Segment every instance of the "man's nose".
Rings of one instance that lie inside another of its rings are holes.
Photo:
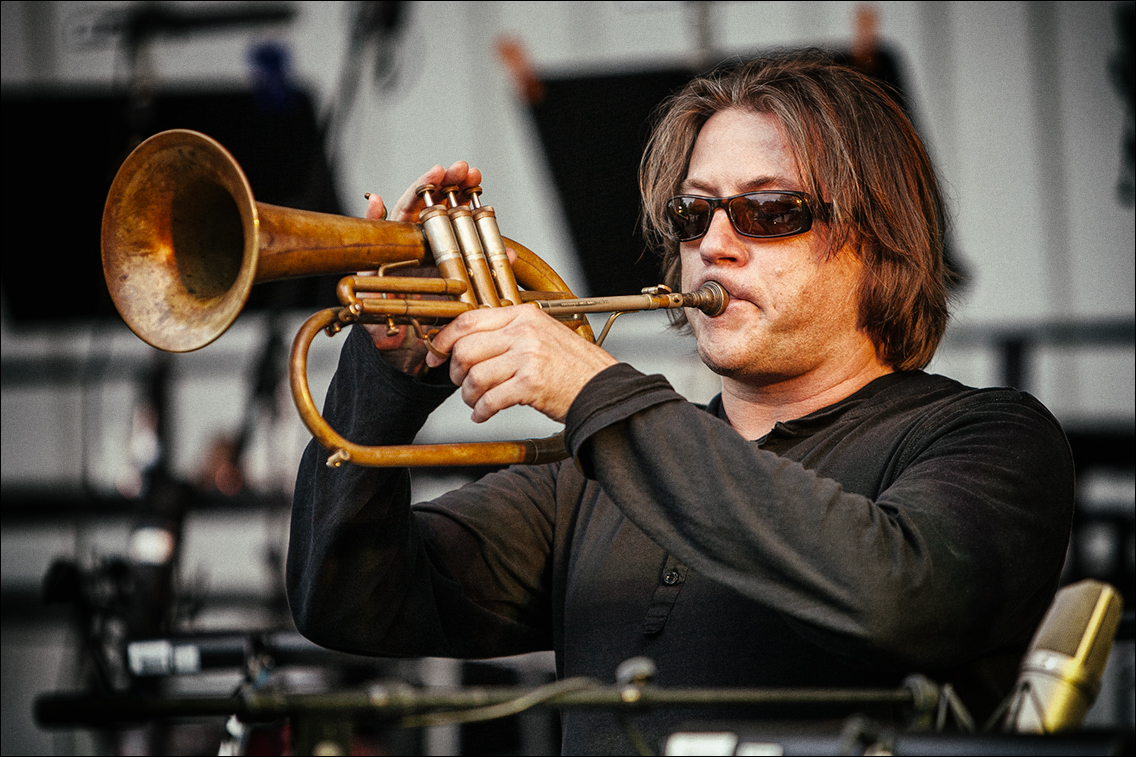
[[[724,208],[719,208],[714,211],[707,231],[700,243],[700,254],[707,265],[744,265],[748,259],[748,251],[744,238],[737,234]]]

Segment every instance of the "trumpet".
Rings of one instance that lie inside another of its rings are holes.
[[[499,234],[494,209],[480,203],[480,186],[459,197],[457,187],[418,187],[426,206],[417,223],[361,219],[281,207],[256,201],[241,166],[223,146],[203,133],[172,129],[145,140],[127,157],[113,181],[104,210],[101,241],[104,274],[114,304],[130,329],[146,343],[164,351],[185,352],[203,348],[224,333],[240,314],[254,284],[287,278],[376,270],[378,276],[345,275],[336,289],[341,306],[318,311],[303,324],[292,343],[289,372],[292,395],[302,422],[329,454],[327,464],[335,468],[345,462],[375,467],[536,464],[567,458],[561,436],[501,442],[362,446],[345,439],[322,418],[312,399],[307,378],[307,352],[320,331],[332,335],[353,323],[382,323],[392,330],[406,324],[428,346],[437,326],[471,309],[533,303],[574,329],[581,336],[601,344],[616,317],[626,312],[663,308],[693,307],[715,316],[724,310],[729,298],[723,287],[712,281],[693,293],[675,293],[663,286],[648,288],[638,295],[577,299],[559,275],[530,249]],[[390,273],[406,266],[436,266],[442,278],[398,276]],[[585,313],[612,313],[598,341],[594,338]],[[507,248],[516,254],[511,264]]]

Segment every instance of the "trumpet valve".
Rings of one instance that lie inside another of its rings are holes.
[[[480,200],[480,196],[482,192],[482,188],[480,185],[472,187],[466,190],[466,195],[469,200],[471,208],[478,209],[482,207]]]
[[[442,188],[442,191],[446,196],[449,202],[451,208],[456,208],[460,203],[457,196],[459,189],[458,185],[449,185]]]
[[[429,183],[417,186],[414,193],[421,198],[427,207],[432,206],[436,204],[432,197],[431,193],[437,190],[436,185]]]

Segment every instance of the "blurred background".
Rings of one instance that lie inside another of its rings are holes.
[[[502,232],[543,256],[579,295],[631,293],[656,281],[655,262],[637,235],[635,174],[651,108],[692,75],[727,59],[790,46],[822,46],[896,87],[937,165],[951,209],[950,261],[958,276],[953,324],[930,370],[976,385],[1014,385],[1037,395],[1067,428],[1078,467],[1078,514],[1065,578],[1098,577],[1120,588],[1127,606],[1105,686],[1089,723],[1133,726],[1134,422],[1133,3],[579,2],[3,2],[2,7],[3,200],[2,345],[2,753],[215,753],[225,735],[218,721],[178,729],[44,730],[31,717],[40,692],[89,687],[157,693],[224,693],[265,680],[292,691],[318,691],[384,677],[417,684],[542,683],[552,675],[546,654],[476,664],[445,660],[366,660],[320,653],[294,638],[282,591],[289,502],[296,464],[308,438],[292,406],[285,379],[285,347],[308,314],[334,302],[334,280],[306,279],[261,286],[233,328],[205,350],[182,355],[159,354],[132,335],[113,310],[101,274],[98,228],[107,190],[121,160],[138,141],[165,128],[186,127],[209,133],[235,153],[261,202],[358,216],[369,191],[393,200],[430,165],[465,159],[484,171],[484,203],[495,206]],[[536,753],[555,749],[555,719],[535,715],[490,725],[360,734],[360,749],[419,754]],[[620,319],[605,347],[643,371],[664,373],[687,398],[704,403],[717,393],[717,379],[702,367],[689,340],[667,329],[665,318],[640,312]],[[510,439],[553,434],[556,425],[521,409],[477,427],[456,397],[432,418],[420,441]],[[343,336],[314,343],[309,378],[318,405],[334,368]],[[414,474],[415,496],[427,498],[479,475],[477,470],[445,469]],[[172,653],[150,663],[136,639],[170,639],[167,649],[197,649],[197,667]],[[263,729],[260,747],[270,754],[281,730]]]

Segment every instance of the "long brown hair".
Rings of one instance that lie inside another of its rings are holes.
[[[773,115],[779,122],[797,162],[806,193],[832,206],[827,215],[829,255],[848,245],[865,263],[858,287],[859,325],[874,342],[880,359],[897,371],[924,368],[935,352],[948,322],[947,272],[943,263],[943,241],[946,219],[940,189],[924,146],[903,110],[880,85],[852,68],[836,64],[828,55],[812,49],[756,59],[721,68],[697,78],[663,104],[640,167],[640,185],[644,205],[643,232],[661,254],[665,282],[677,290],[681,275],[678,243],[670,234],[664,206],[685,178],[695,140],[706,121],[719,110],[738,109]]]

